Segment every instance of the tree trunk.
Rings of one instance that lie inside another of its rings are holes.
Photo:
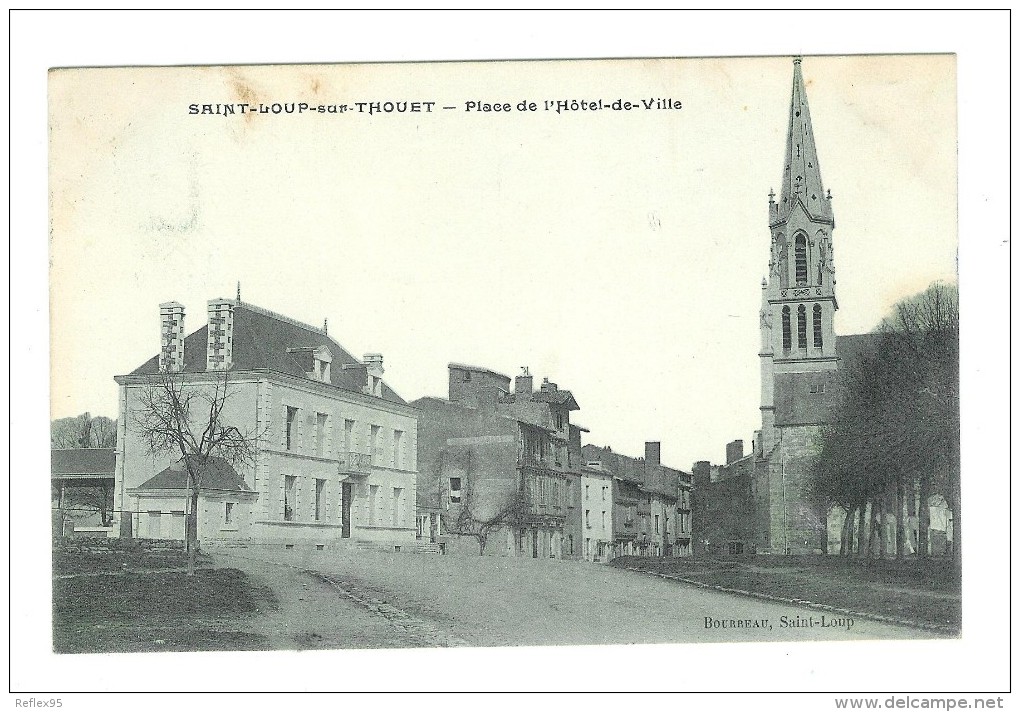
[[[923,472],[920,478],[919,487],[918,518],[918,540],[917,555],[919,559],[925,559],[929,558],[930,552],[930,510],[928,505],[928,501],[930,497],[930,476],[928,472]]]
[[[824,504],[820,505],[821,525],[821,554],[826,557],[829,553],[828,530],[829,508]],[[664,551],[666,546],[664,534]]]
[[[906,535],[905,500],[905,484],[901,475],[896,481],[896,520],[897,524],[896,547],[896,557],[897,561],[903,561],[905,554]]]
[[[950,552],[955,566],[958,570],[961,565],[961,546],[960,505],[958,496],[954,496],[952,500],[946,499],[952,515],[952,534],[953,538]]]
[[[850,531],[852,527],[852,510],[848,509],[844,509],[844,521],[841,529],[840,552],[840,556],[847,556],[850,536]]]
[[[112,495],[111,488],[103,486],[99,489],[101,525],[108,528],[112,523],[108,503]]]
[[[857,553],[859,557],[866,557],[867,553],[866,546],[866,516],[867,502],[865,501],[859,505],[857,540]]]
[[[196,487],[191,490],[191,505],[188,518],[186,538],[187,562],[187,576],[195,576],[196,563],[198,544],[198,521],[199,489]]]
[[[876,537],[880,536],[879,515],[878,498],[874,498],[871,503],[870,531],[868,539],[868,557],[871,558],[875,556],[876,542]]]
[[[481,557],[484,553],[487,541],[487,535],[483,534],[478,534],[477,538],[479,543],[479,554]]]
[[[879,558],[883,560],[888,556],[887,523],[887,494],[884,493],[877,498],[878,510],[878,520],[879,534],[878,538],[879,544]]]

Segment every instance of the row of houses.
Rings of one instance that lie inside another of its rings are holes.
[[[570,421],[579,406],[572,393],[545,379],[537,387],[527,369],[514,379],[486,368],[450,363],[448,397],[405,401],[386,382],[382,355],[369,353],[358,360],[329,335],[327,327],[318,328],[242,301],[238,298],[209,300],[206,325],[187,335],[184,306],[174,301],[160,305],[161,351],[129,374],[115,377],[119,390],[112,509],[99,529],[115,537],[183,539],[191,479],[199,479],[198,535],[203,544],[256,545],[327,549],[353,545],[605,561],[621,554],[684,555],[691,553],[690,474],[661,465],[659,443],[647,442],[644,457],[625,457],[608,448],[582,444],[583,427]],[[183,452],[155,436],[172,413],[183,413],[185,428],[200,446]],[[245,448],[203,447],[210,440],[242,442]],[[71,483],[74,465],[66,465],[53,481]]]
[[[537,387],[527,367],[515,378],[482,367],[450,363],[448,398],[425,397],[410,404],[419,410],[418,537],[450,547],[478,547],[478,551],[539,558],[569,558],[603,562],[620,555],[685,555],[691,552],[690,474],[661,465],[659,442],[647,442],[645,457],[627,457],[590,444],[581,445],[585,428],[570,419],[580,407],[572,392],[545,378]]]

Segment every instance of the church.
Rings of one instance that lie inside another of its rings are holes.
[[[812,495],[811,470],[822,428],[828,421],[837,396],[837,371],[873,343],[873,334],[836,336],[833,325],[837,304],[833,233],[835,224],[832,195],[824,188],[800,61],[795,58],[782,181],[778,197],[771,189],[768,196],[768,227],[771,246],[767,277],[762,280],[760,313],[761,429],[756,432],[750,454],[744,455],[742,440],[727,445],[727,464],[716,468],[703,461],[694,465],[694,516],[697,551],[734,554],[754,552],[784,554],[818,553],[827,550],[827,506]],[[725,517],[713,516],[713,512],[736,514],[727,526]]]

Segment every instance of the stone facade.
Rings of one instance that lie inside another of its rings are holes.
[[[818,451],[820,427],[827,421],[835,392],[836,369],[840,366],[832,320],[837,307],[832,235],[835,224],[830,196],[823,187],[800,60],[794,60],[794,73],[782,184],[778,202],[770,191],[768,209],[771,246],[768,278],[762,284],[760,320],[761,340],[761,429],[755,439],[755,472],[762,476],[752,481],[752,496],[757,519],[753,539],[757,551],[779,553],[809,553],[822,551],[826,531],[825,514],[811,495],[811,465]]]
[[[452,362],[449,366],[449,399],[423,398],[411,403],[419,410],[418,459],[421,469],[417,503],[417,534],[421,540],[441,544],[447,551],[479,554],[480,538],[470,533],[500,517],[506,520],[487,534],[484,554],[543,558],[581,558],[582,552],[579,445],[572,447],[570,413],[579,408],[571,393],[546,380],[535,390],[532,377],[526,373],[516,378],[511,392],[511,377],[483,368]],[[516,514],[507,513],[516,500],[522,509]]]

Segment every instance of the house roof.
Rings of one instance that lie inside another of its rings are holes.
[[[115,473],[115,450],[111,448],[76,448],[72,449],[51,449],[51,477],[84,477],[84,476],[113,478]]]
[[[580,410],[579,406],[569,390],[544,391],[540,390],[532,393],[531,400],[537,402],[544,402],[559,405],[564,405],[570,410]]]
[[[588,444],[582,447],[582,458],[587,463],[597,462],[601,464],[602,472],[612,474],[615,478],[636,485],[643,491],[672,497],[676,497],[678,486],[684,471],[662,465],[649,464],[643,459],[629,456],[614,452],[609,448]],[[586,464],[584,468],[591,469],[590,465]]]
[[[495,371],[491,369],[457,362],[451,362],[447,365],[449,369],[455,369],[464,370],[476,373],[485,373],[506,381],[510,381],[511,380],[510,376]]]
[[[243,492],[252,492],[243,479],[230,464],[222,458],[213,456],[205,459],[205,463],[198,463],[197,475],[200,481],[202,489]],[[181,464],[168,467],[140,485],[134,490],[167,490],[186,489],[188,484],[188,476],[187,469]],[[200,460],[199,456],[188,456],[192,460]]]
[[[344,390],[360,392],[365,384],[365,364],[356,358],[323,330],[244,302],[235,302],[233,313],[232,359],[234,371],[269,370],[306,378],[307,371],[308,351],[324,345],[329,349],[333,358],[330,369],[330,383]],[[208,337],[207,324],[185,338],[183,373],[205,372]],[[130,375],[153,375],[159,373],[159,358],[157,354],[134,370]],[[383,382],[382,399],[404,405],[404,400]]]

